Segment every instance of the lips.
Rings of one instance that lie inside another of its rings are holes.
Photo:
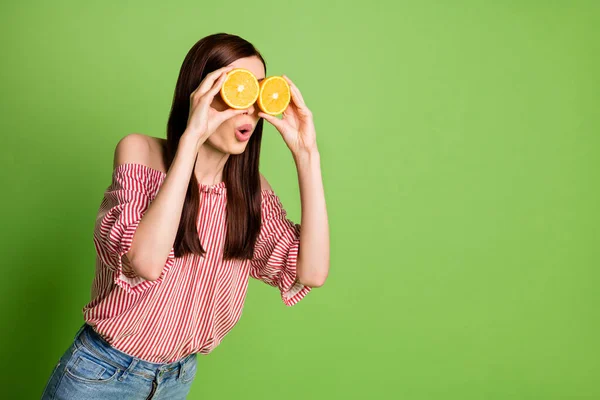
[[[246,135],[250,133],[252,129],[252,124],[243,124],[245,125],[238,126],[236,129],[236,131],[240,132],[241,134]]]
[[[243,124],[245,125],[238,126],[235,130],[235,135],[238,141],[243,142],[245,142],[249,140],[253,128],[252,124]]]

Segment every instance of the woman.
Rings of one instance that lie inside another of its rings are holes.
[[[209,354],[240,319],[249,276],[278,288],[285,305],[292,306],[325,281],[329,267],[329,235],[319,158],[312,115],[296,86],[286,77],[292,89],[292,100],[282,120],[260,112],[256,104],[245,110],[229,109],[218,94],[227,72],[236,67],[249,69],[260,81],[266,77],[266,63],[252,44],[235,35],[215,34],[204,38],[195,44],[184,60],[177,83],[165,140],[138,134],[126,135],[116,146],[112,181],[101,204],[94,232],[97,260],[91,300],[83,309],[85,322],[55,368],[45,388],[42,399],[184,399],[196,374],[196,353]],[[263,118],[274,125],[292,153],[298,172],[302,206],[302,226],[289,220],[280,200],[258,169]]]

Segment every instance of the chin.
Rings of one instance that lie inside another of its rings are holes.
[[[233,137],[228,149],[230,154],[240,154],[244,152],[248,146],[250,139],[246,141],[241,142],[235,137]]]
[[[234,148],[229,150],[232,150],[227,153],[235,155],[242,154],[246,149],[246,148],[245,146],[241,148]]]
[[[216,150],[222,153],[227,154],[239,154],[243,153],[246,149],[248,145],[249,141],[244,142],[240,142],[234,137],[231,141],[227,142],[218,137],[217,141],[209,139],[208,138],[207,143]]]
[[[231,145],[221,147],[221,146],[217,147],[217,149],[223,153],[228,154],[234,154],[232,155],[242,154],[246,150],[248,142],[242,143],[241,143],[234,139],[234,141]]]

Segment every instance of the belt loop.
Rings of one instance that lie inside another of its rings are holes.
[[[134,357],[132,361],[128,367],[124,372],[118,379],[119,381],[123,381],[127,376],[135,367],[138,363],[139,361],[140,360]]]

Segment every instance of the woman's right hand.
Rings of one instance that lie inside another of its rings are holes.
[[[186,135],[202,141],[206,139],[225,121],[233,116],[245,113],[247,111],[229,108],[224,111],[218,111],[211,106],[213,99],[219,92],[228,72],[235,68],[232,66],[227,66],[216,70],[208,74],[190,96],[190,106],[186,130]]]

